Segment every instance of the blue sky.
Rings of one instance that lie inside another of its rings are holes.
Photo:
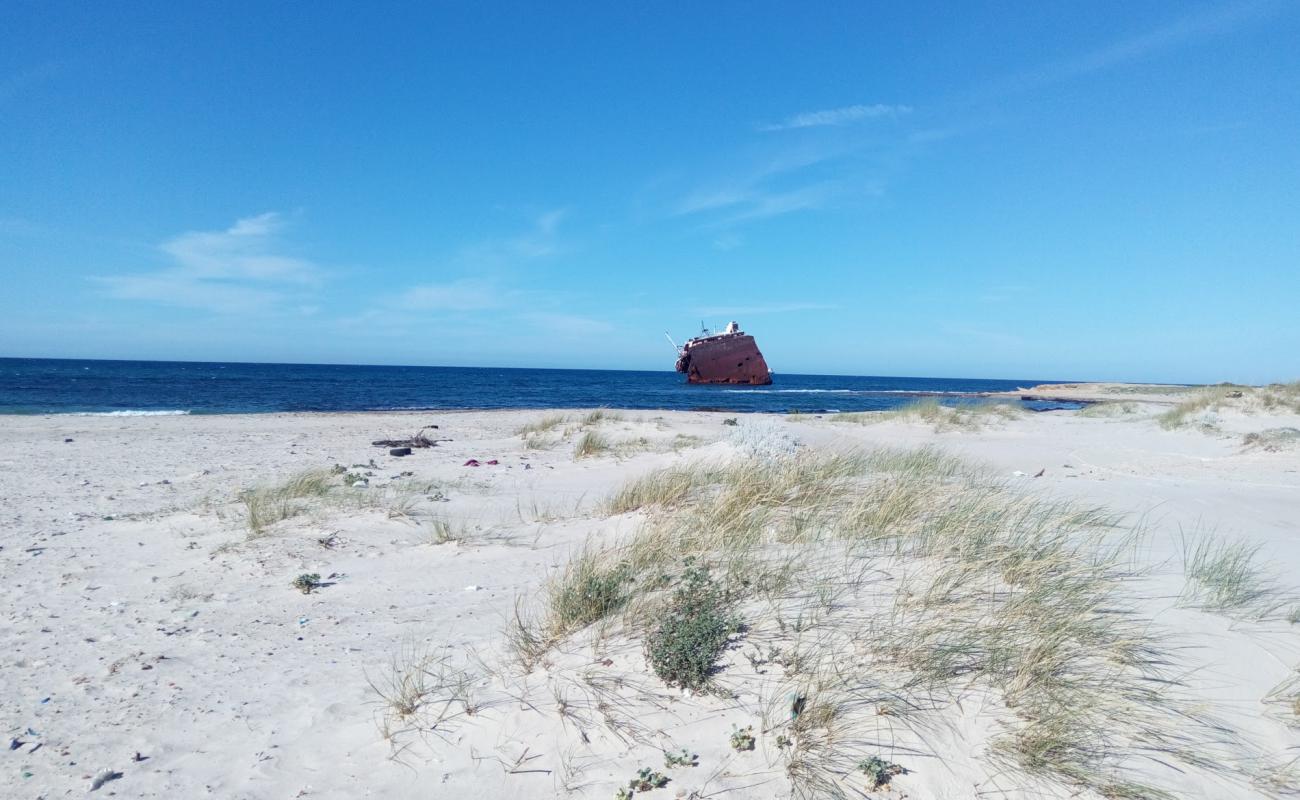
[[[22,356],[671,369],[665,328],[680,340],[705,322],[741,321],[779,372],[1159,381],[1276,380],[1300,376],[1300,3],[1285,2],[481,4],[93,4],[7,0],[0,20],[0,355]]]

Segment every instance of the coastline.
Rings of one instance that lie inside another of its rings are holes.
[[[1177,646],[1184,691],[1228,722],[1249,752],[1281,759],[1297,736],[1263,701],[1300,663],[1300,642],[1285,619],[1242,620],[1183,604],[1186,537],[1201,535],[1259,545],[1276,580],[1300,573],[1300,540],[1293,522],[1300,477],[1294,451],[1244,445],[1249,432],[1300,426],[1300,414],[1219,409],[1213,432],[1199,423],[1167,429],[1157,422],[1171,400],[1099,394],[1117,402],[1115,417],[1060,411],[967,420],[881,415],[789,415],[718,412],[585,410],[291,412],[133,417],[0,416],[0,537],[3,667],[11,679],[0,713],[5,731],[28,744],[8,756],[25,773],[22,797],[84,791],[101,769],[124,773],[111,787],[132,797],[200,796],[426,796],[430,782],[450,793],[519,797],[608,797],[641,765],[659,766],[669,745],[690,748],[706,766],[671,773],[674,789],[697,790],[710,775],[736,797],[766,797],[789,789],[780,753],[766,738],[755,752],[735,753],[726,743],[733,726],[761,728],[740,643],[720,676],[740,695],[733,701],[656,689],[622,697],[626,714],[654,722],[649,740],[619,739],[567,679],[593,670],[584,638],[525,673],[505,669],[503,632],[519,601],[534,598],[576,553],[636,537],[649,512],[610,513],[606,502],[627,481],[665,467],[734,462],[754,441],[811,454],[928,447],[982,466],[1010,491],[1107,508],[1143,532],[1135,556],[1150,574],[1139,607]],[[1066,796],[1072,789],[1003,771],[984,756],[995,732],[974,712],[947,705],[928,721],[946,732],[942,764],[893,722],[880,718],[907,747],[886,754],[910,769],[896,784],[914,797],[949,796],[974,784],[1010,786],[1010,796]],[[460,670],[479,658],[500,671],[475,675],[482,709],[435,734],[405,737],[388,722],[375,689],[413,651],[450,657]],[[337,465],[344,472],[296,513],[252,533],[241,493]],[[1131,774],[1164,782],[1190,798],[1212,784],[1219,797],[1254,797],[1249,781],[1187,768],[1182,777],[1138,763]],[[643,650],[612,633],[604,655],[627,680],[643,680]],[[438,445],[396,458],[371,441],[410,437],[426,425]],[[305,595],[288,584],[308,572],[327,586]],[[569,703],[570,717],[555,712],[555,690]]]

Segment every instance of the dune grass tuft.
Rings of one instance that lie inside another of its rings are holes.
[[[1295,448],[1300,445],[1300,429],[1292,427],[1278,427],[1245,434],[1243,438],[1243,445],[1248,448],[1263,450],[1267,452],[1279,452]]]
[[[611,446],[608,440],[602,435],[595,431],[587,431],[577,441],[574,451],[574,459],[581,459],[598,456],[610,451]]]
[[[302,472],[279,484],[254,488],[244,491],[239,498],[246,511],[246,523],[251,535],[258,536],[264,534],[269,526],[297,515],[306,509],[308,499],[326,495],[334,485],[333,474],[330,470],[312,470]]]
[[[624,419],[622,415],[605,409],[597,409],[588,413],[581,418],[581,426],[591,426],[599,424],[606,421],[621,421]]]
[[[1077,412],[1078,416],[1089,418],[1111,418],[1130,417],[1139,413],[1141,407],[1136,403],[1124,401],[1126,402],[1097,402],[1086,405]]]
[[[1184,543],[1184,572],[1189,584],[1182,600],[1185,604],[1230,616],[1259,619],[1275,615],[1287,604],[1287,599],[1275,580],[1258,564],[1259,546],[1240,542],[1216,542],[1211,535],[1203,535]]]
[[[867,424],[895,421],[926,424],[931,426],[938,432],[949,430],[977,430],[1021,417],[1026,413],[1023,407],[1013,401],[986,400],[948,404],[942,403],[938,397],[922,397],[893,409],[873,412],[852,412],[833,414],[826,417],[833,422]]]
[[[568,417],[562,414],[550,414],[525,424],[516,430],[516,435],[526,438],[534,434],[543,434],[548,433],[568,422]]]

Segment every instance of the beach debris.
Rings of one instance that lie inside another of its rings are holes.
[[[385,439],[377,440],[372,442],[373,446],[393,448],[416,448],[421,449],[435,447],[438,441],[429,437],[424,434],[424,430],[430,427],[436,428],[438,426],[427,426],[408,439]]]
[[[1037,478],[1042,477],[1045,473],[1045,468],[1042,468],[1032,477]]]
[[[148,760],[149,757],[143,755],[137,751],[134,755],[132,759],[133,761],[138,763],[143,761]]]
[[[473,584],[465,587],[465,592],[475,592],[480,591],[484,588],[481,586]]]
[[[20,748],[26,744],[26,742],[15,738],[11,738],[9,745],[9,750],[16,750]]]
[[[495,466],[499,464],[499,461],[496,459],[485,461],[486,465],[492,466]]]
[[[408,456],[412,454],[412,447],[397,447],[389,449],[389,455],[399,457]]]
[[[90,789],[92,792],[97,790],[107,783],[122,778],[124,773],[110,769],[104,769],[97,774],[92,781]]]
[[[70,438],[66,438],[62,441],[64,441],[64,443],[70,443],[74,442],[74,439]]]
[[[471,458],[464,463],[463,466],[468,467],[477,467],[481,466],[480,462],[476,459]]]

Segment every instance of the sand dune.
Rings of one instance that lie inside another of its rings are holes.
[[[139,417],[7,417],[0,421],[0,638],[5,684],[0,719],[9,738],[7,796],[32,798],[96,792],[131,797],[612,797],[640,781],[649,797],[1157,797],[1256,798],[1300,790],[1300,529],[1300,451],[1282,431],[1300,428],[1298,409],[1254,396],[1215,398],[1170,425],[1169,410],[1192,397],[1130,393],[1106,411],[841,419],[672,412],[499,412]],[[710,637],[672,616],[683,602],[690,622],[715,617],[726,643],[698,686],[674,659]],[[371,441],[406,437],[425,427],[438,445],[398,458]],[[291,584],[305,574],[321,584],[305,593]]]

